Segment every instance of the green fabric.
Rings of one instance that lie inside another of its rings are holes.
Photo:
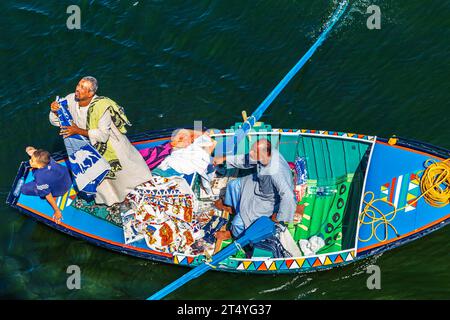
[[[279,147],[279,151],[288,162],[293,162],[297,156],[306,158],[308,194],[302,199],[301,204],[305,204],[303,220],[299,223],[289,225],[289,231],[293,236],[294,240],[307,239],[315,235],[322,237],[327,244],[317,253],[329,253],[349,249],[354,247],[359,206],[362,190],[362,185],[367,164],[367,159],[370,143],[346,140],[324,136],[294,135],[268,135],[269,139],[274,145]],[[246,153],[254,141],[267,136],[252,136],[251,141],[244,139],[237,148],[242,153]],[[326,193],[318,196],[316,188],[335,189],[337,193]],[[271,130],[269,126],[263,124],[254,131]],[[238,123],[230,129],[225,131],[232,134],[242,123]],[[224,137],[217,138],[218,144],[224,143]],[[240,170],[240,174],[249,173],[244,170]],[[342,199],[340,203],[338,208],[338,199]],[[345,189],[344,193],[340,194],[340,191]]]
[[[157,167],[151,170],[153,175],[157,175],[163,177],[179,176],[183,176],[183,174],[178,172],[172,168],[165,170],[161,169]]]
[[[242,250],[238,250],[232,257],[240,259],[246,258],[246,255],[244,251]],[[227,239],[222,241],[220,250],[222,250],[233,242],[233,240],[231,239]]]
[[[120,204],[115,204],[109,207],[105,205],[100,205],[95,203],[95,201],[89,202],[81,198],[77,198],[72,202],[71,206],[94,216],[109,222],[115,225],[122,227],[122,220],[120,212]]]
[[[325,242],[325,246],[318,251],[318,253],[328,253],[342,250],[342,222],[348,198],[350,183],[346,181],[340,184],[335,187],[336,193],[329,195],[322,196],[316,195],[309,195],[305,196],[301,203],[308,204],[305,208],[302,222],[296,228],[293,238],[297,241],[301,239],[308,239],[315,235],[323,238]]]
[[[119,131],[124,135],[127,131],[125,126],[131,124],[126,116],[122,107],[109,98],[100,96],[92,100],[89,106],[87,117],[87,130],[94,129],[98,129],[99,121],[105,112],[110,112],[112,121]],[[115,179],[115,173],[121,170],[122,166],[118,158],[110,140],[105,143],[101,142],[97,142],[94,146],[99,152],[105,160],[107,160],[111,167],[111,169],[106,178]]]

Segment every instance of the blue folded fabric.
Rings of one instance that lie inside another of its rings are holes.
[[[85,137],[77,134],[63,139],[64,140],[70,163],[69,167],[74,177],[75,183],[78,189],[79,193],[89,196],[95,195],[98,186],[103,180],[111,169],[109,164],[90,143],[90,141]],[[57,112],[61,127],[62,126],[71,126],[73,119],[67,108],[67,100],[58,100],[60,107]]]

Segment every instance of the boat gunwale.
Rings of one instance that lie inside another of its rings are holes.
[[[277,131],[281,129],[273,129],[269,131],[262,130],[255,132],[249,132],[246,134],[250,136],[263,135],[273,135],[296,136],[311,136],[325,138],[347,140],[352,141],[356,141],[364,143],[374,144],[377,137],[375,136],[366,136],[370,138],[368,139],[358,138],[341,135],[338,135],[321,133],[319,132],[323,130],[307,130],[311,132],[301,132],[307,129],[293,129],[294,131],[286,131],[288,132],[281,131]],[[211,133],[210,137],[217,137],[230,136],[234,135],[234,132],[221,132],[219,133]],[[347,135],[350,133],[345,133],[334,131],[328,131],[330,132],[334,132]]]

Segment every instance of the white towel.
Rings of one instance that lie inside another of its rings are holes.
[[[279,235],[279,239],[283,247],[290,253],[292,257],[298,257],[302,256],[302,254],[299,248],[293,238],[287,227],[282,226],[282,230]]]
[[[324,240],[320,237],[316,236],[312,236],[309,240],[305,240],[305,239],[299,241],[299,245],[305,257],[306,256],[310,256],[316,254],[316,252],[320,250],[325,244]]]

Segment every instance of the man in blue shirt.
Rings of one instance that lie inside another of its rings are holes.
[[[62,214],[56,203],[55,198],[64,195],[69,190],[72,183],[69,171],[66,167],[55,162],[50,156],[50,152],[40,149],[37,150],[33,147],[27,147],[26,151],[31,157],[29,162],[31,167],[33,170],[34,180],[23,185],[21,190],[22,194],[33,196],[38,196],[47,200],[54,210],[53,220],[59,224],[62,218]]]

